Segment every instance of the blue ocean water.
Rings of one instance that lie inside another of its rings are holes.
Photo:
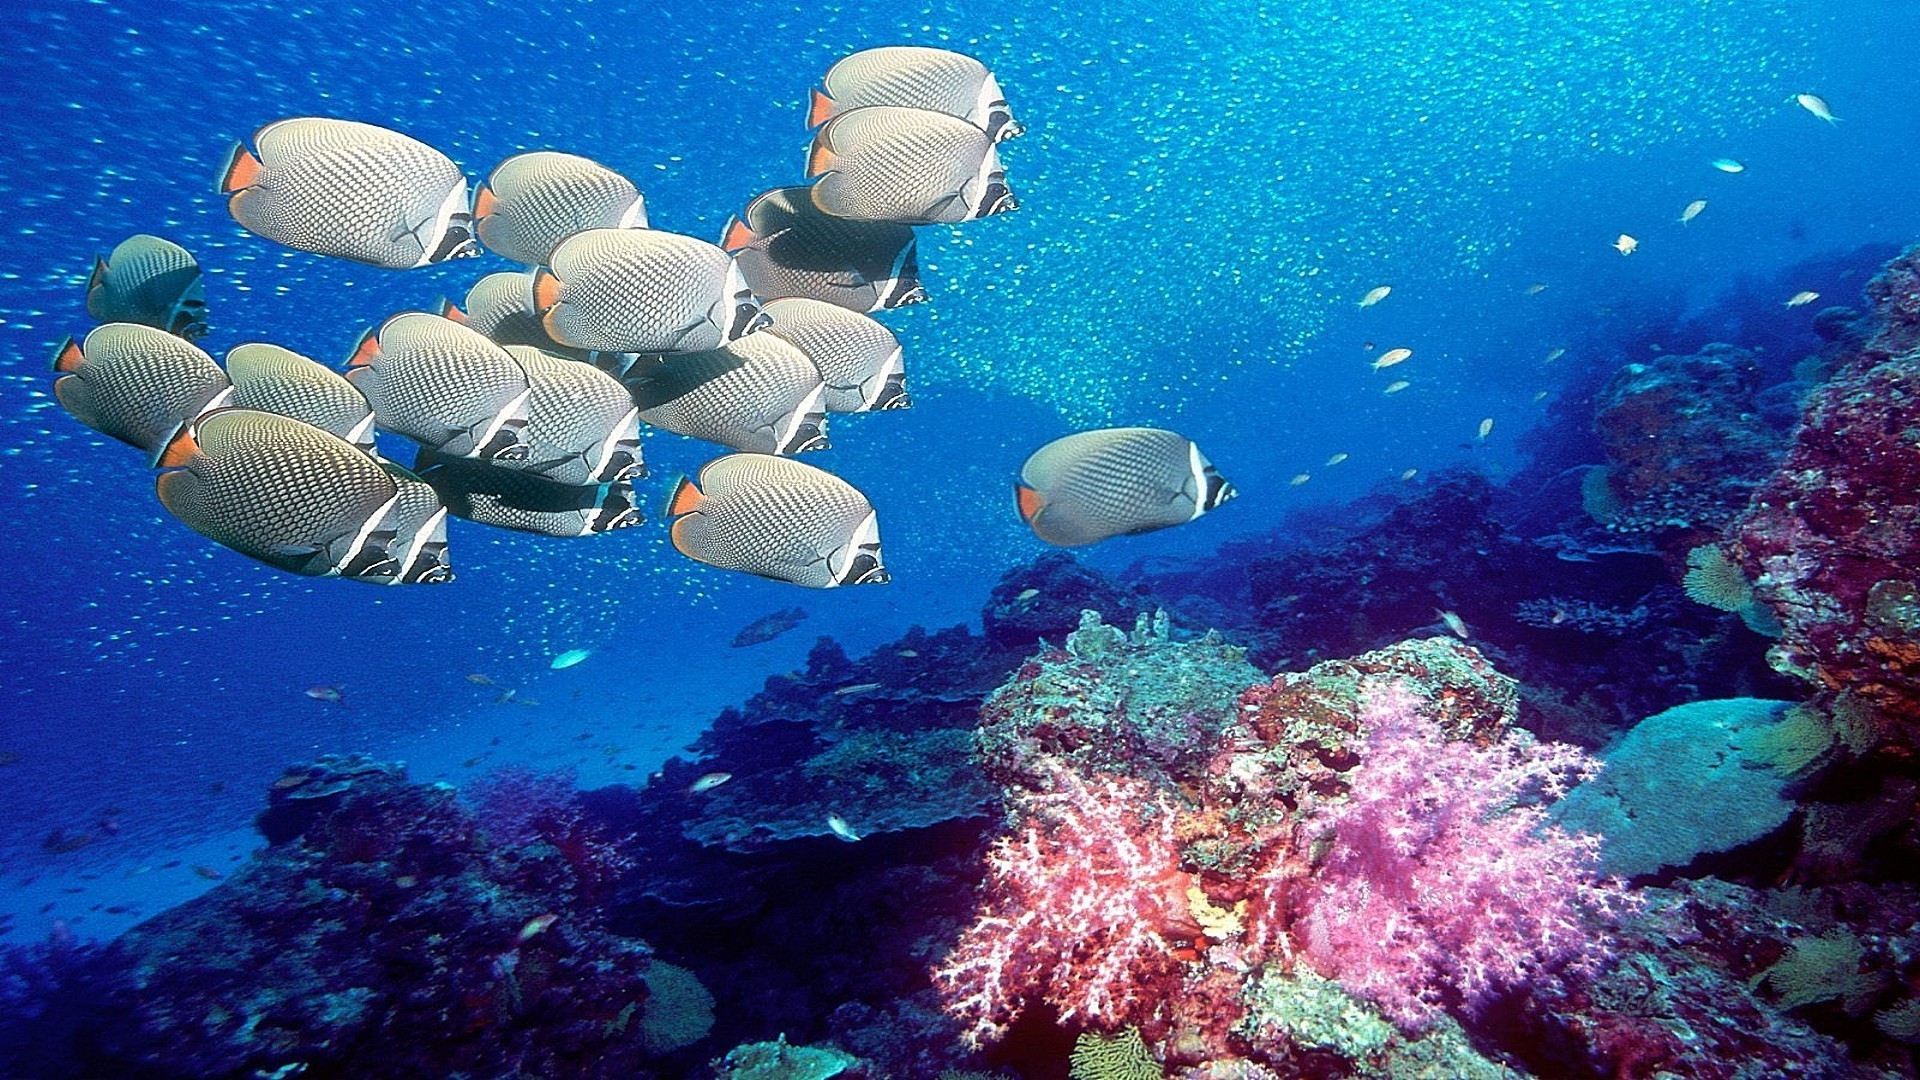
[[[1463,462],[1499,480],[1521,469],[1561,393],[1650,350],[1688,352],[1734,328],[1683,320],[1740,308],[1740,332],[1784,358],[1812,351],[1811,314],[1826,303],[1853,303],[1871,267],[1850,254],[1920,238],[1909,172],[1920,134],[1920,8],[1902,0],[1833,3],[1468,0],[1424,3],[963,4],[415,3],[304,5],[17,0],[0,13],[0,206],[0,489],[8,586],[0,596],[0,897],[18,941],[63,924],[104,938],[211,882],[185,865],[238,858],[260,788],[288,761],[348,750],[409,759],[416,779],[456,781],[499,763],[572,766],[586,785],[641,779],[769,677],[798,666],[819,634],[856,652],[906,631],[971,621],[1002,571],[1045,550],[1012,512],[1008,485],[1035,446],[1080,427],[1163,425],[1196,439],[1242,497],[1191,525],[1089,549],[1084,559],[1107,572],[1338,518],[1348,501]],[[705,568],[673,552],[657,519],[673,479],[714,454],[693,439],[648,435],[647,527],[564,543],[453,522],[454,584],[392,591],[290,577],[205,541],[160,511],[141,455],[76,424],[52,400],[46,360],[62,337],[87,330],[83,290],[95,254],[142,230],[180,241],[207,267],[212,352],[263,339],[333,362],[387,313],[461,295],[499,256],[396,274],[283,249],[243,231],[225,214],[213,180],[230,143],[283,115],[334,115],[398,128],[448,153],[475,179],[513,152],[552,147],[591,156],[637,181],[657,226],[709,238],[757,191],[802,178],[806,91],[840,54],[890,43],[939,45],[977,55],[994,70],[1030,133],[1002,148],[1022,209],[992,220],[920,230],[931,303],[886,316],[905,343],[913,410],[836,419],[833,449],[813,459],[865,490],[881,513],[891,585],[817,593]],[[750,650],[729,647],[742,624],[797,603],[808,613],[798,630]],[[1791,100],[1817,91],[1842,120],[1823,124]],[[1376,373],[1368,362],[1393,346],[1415,350],[1408,363]],[[48,852],[54,833],[92,836],[84,851]],[[548,661],[570,648],[593,655],[559,672]],[[1800,289],[1826,298],[1811,309],[1781,306]],[[187,850],[186,864],[136,873]],[[338,685],[337,703],[303,692]]]

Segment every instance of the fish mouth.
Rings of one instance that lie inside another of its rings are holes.
[[[786,452],[795,454],[832,449],[828,436],[818,428],[809,424],[798,429],[786,447]]]
[[[923,285],[916,283],[907,288],[888,296],[883,305],[886,309],[893,309],[915,305],[928,302],[931,298],[929,293]]]
[[[845,573],[841,575],[838,583],[843,585],[888,584],[891,580],[890,574],[880,562],[876,554],[861,552],[852,561]]]
[[[1012,211],[1019,209],[1019,202],[1003,179],[997,176],[989,182],[980,204],[981,208],[976,216],[982,218]]]
[[[450,223],[439,244],[428,260],[429,264],[481,256],[483,252],[470,227],[456,222]]]

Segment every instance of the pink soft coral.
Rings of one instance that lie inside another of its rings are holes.
[[[1166,934],[1194,930],[1184,904],[1185,875],[1180,873],[1173,808],[1141,781],[1115,776],[1081,777],[1056,764],[1049,772],[1049,792],[1019,796],[1020,830],[995,844],[988,855],[989,878],[980,914],[933,976],[949,1012],[967,1024],[966,1039],[975,1046],[998,1039],[1029,1002],[1041,999],[1057,1008],[1063,1020],[1108,1027],[1149,1022],[1169,1006],[1183,966]]]
[[[1407,1028],[1419,1028],[1448,1004],[1471,1011],[1499,993],[1556,977],[1570,966],[1590,965],[1605,949],[1595,918],[1618,906],[1625,896],[1618,884],[1596,878],[1598,837],[1570,834],[1547,823],[1542,803],[1553,801],[1597,766],[1579,749],[1512,736],[1487,748],[1447,740],[1406,692],[1392,688],[1369,696],[1362,715],[1367,729],[1349,800],[1322,818],[1331,845],[1324,863],[1304,888],[1295,936],[1312,964]]]

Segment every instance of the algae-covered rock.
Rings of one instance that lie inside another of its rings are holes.
[[[1737,698],[1688,703],[1645,719],[1600,755],[1606,766],[1599,775],[1576,788],[1556,809],[1557,822],[1570,830],[1597,833],[1604,837],[1603,870],[1630,877],[1689,864],[1701,855],[1724,852],[1765,836],[1785,823],[1795,807],[1785,792],[1792,779],[1764,749],[1764,733],[1785,722],[1790,702]]]
[[[775,1041],[747,1044],[734,1048],[715,1067],[716,1075],[722,1080],[850,1080],[867,1075],[858,1058],[830,1046],[791,1046],[783,1036]]]

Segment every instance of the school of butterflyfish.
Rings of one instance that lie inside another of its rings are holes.
[[[461,301],[393,315],[363,335],[340,371],[268,342],[239,344],[219,363],[193,343],[208,330],[202,274],[192,254],[164,238],[136,234],[96,261],[86,300],[98,328],[57,348],[55,397],[80,422],[152,455],[161,505],[195,532],[286,572],[393,585],[450,581],[446,517],[552,537],[584,537],[641,524],[642,424],[719,444],[730,451],[679,481],[666,504],[673,546],[697,562],[816,588],[887,582],[876,513],[866,496],[841,479],[791,456],[828,448],[828,414],[910,408],[900,341],[872,315],[930,298],[918,272],[914,226],[974,221],[1018,208],[997,147],[1022,132],[993,74],[975,58],[934,48],[885,46],[841,58],[810,97],[806,182],[754,197],[715,243],[651,227],[643,194],[627,177],[581,156],[545,150],[508,157],[471,194],[461,166],[430,146],[384,127],[342,119],[300,116],[270,123],[230,151],[218,182],[231,216],[247,231],[295,250],[401,271],[494,252],[526,268],[482,276]],[[1191,521],[1235,493],[1189,440],[1154,428],[1080,431],[1034,452],[1015,487],[1017,511],[1043,541],[1068,547]],[[410,468],[377,453],[376,429],[417,443]]]

